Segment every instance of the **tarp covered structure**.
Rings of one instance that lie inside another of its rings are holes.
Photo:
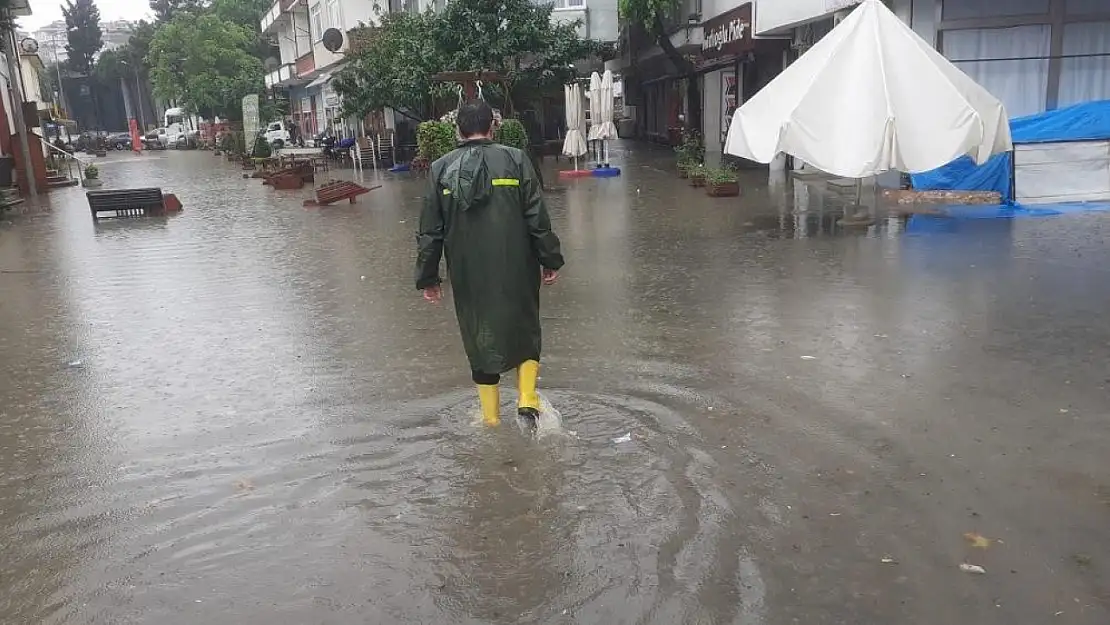
[[[878,0],[866,0],[848,17],[734,113],[725,146],[726,153],[767,164],[780,153],[790,154],[830,174],[853,178],[867,177],[891,170],[914,172],[929,171],[966,153],[977,163],[985,163],[991,156],[1012,149],[1004,105],[919,37]]]
[[[1010,127],[1016,152],[996,156],[981,166],[964,157],[937,169],[912,176],[913,188],[924,190],[967,190],[998,191],[1006,202],[1045,203],[1102,200],[1110,200],[1110,101],[1095,101],[1011,120]]]

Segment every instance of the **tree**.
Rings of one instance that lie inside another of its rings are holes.
[[[67,50],[69,67],[75,72],[87,75],[92,71],[96,55],[103,47],[102,32],[100,26],[100,12],[93,0],[67,0],[62,9],[67,29]]]
[[[263,87],[263,64],[250,50],[255,42],[255,32],[248,28],[222,19],[211,13],[180,13],[169,22],[159,27],[152,41],[147,59],[151,67],[150,74],[155,93],[161,97],[176,100],[188,110],[209,118],[216,115],[233,119],[241,118],[241,99],[247,95],[260,92]]]
[[[382,15],[379,27],[367,29],[347,56],[347,64],[333,79],[334,88],[343,97],[345,114],[361,117],[376,109],[389,107],[417,120],[429,119],[434,112],[433,100],[438,96],[453,97],[452,87],[434,81],[433,76],[442,71],[494,71],[501,74],[508,88],[507,98],[518,108],[526,101],[561,85],[575,75],[573,63],[596,55],[603,49],[600,43],[577,36],[578,23],[551,23],[551,4],[534,4],[528,0],[452,0],[442,13],[389,13]]]
[[[332,84],[338,94],[343,97],[343,114],[362,118],[374,110],[388,107],[418,121],[428,119],[434,112],[433,99],[435,95],[445,93],[444,85],[437,85],[432,77],[446,66],[434,36],[434,24],[438,17],[430,13],[416,14],[401,12],[384,13],[378,27],[366,29],[359,34],[359,43],[347,56],[347,65],[333,77]]]
[[[196,12],[201,9],[202,5],[201,0],[150,0],[149,5],[155,16],[156,20],[159,24],[171,21],[175,17],[180,13],[187,12]]]
[[[442,50],[449,70],[460,71],[489,70],[501,73],[509,89],[508,98],[518,107],[536,94],[557,90],[576,75],[574,63],[599,55],[603,51],[600,42],[579,37],[577,33],[579,22],[552,23],[553,3],[535,3],[529,0],[458,0],[449,3],[437,21],[435,39]]]
[[[653,37],[680,75],[686,76],[688,108],[685,118],[687,130],[701,131],[701,97],[696,78],[694,74],[695,68],[693,62],[681,54],[672,43],[666,25],[669,17],[677,13],[683,5],[682,0],[618,0],[618,11],[621,18],[640,25]]]

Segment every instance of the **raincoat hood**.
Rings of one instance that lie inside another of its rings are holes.
[[[452,195],[463,211],[472,207],[486,204],[490,199],[492,191],[492,181],[484,147],[495,143],[489,139],[472,139],[460,142],[461,155],[447,165],[442,178],[442,182]]]

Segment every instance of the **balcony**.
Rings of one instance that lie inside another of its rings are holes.
[[[265,77],[265,84],[267,88],[294,86],[304,82],[297,74],[295,65],[290,63],[282,65],[270,72]]]
[[[298,58],[295,64],[295,75],[299,78],[305,78],[309,79],[313,77],[316,67],[314,54],[310,52]]]
[[[275,27],[283,23],[288,23],[290,19],[290,13],[297,9],[307,11],[307,0],[275,0],[268,11],[264,14],[260,20],[260,27],[263,34],[273,34]]]

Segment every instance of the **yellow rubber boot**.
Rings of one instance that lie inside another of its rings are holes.
[[[518,414],[533,417],[539,416],[540,400],[537,390],[537,381],[540,367],[539,362],[530,359],[518,366],[518,389],[519,393]]]
[[[499,412],[500,400],[499,385],[477,385],[480,402],[483,422],[486,426],[497,426],[500,422]]]

